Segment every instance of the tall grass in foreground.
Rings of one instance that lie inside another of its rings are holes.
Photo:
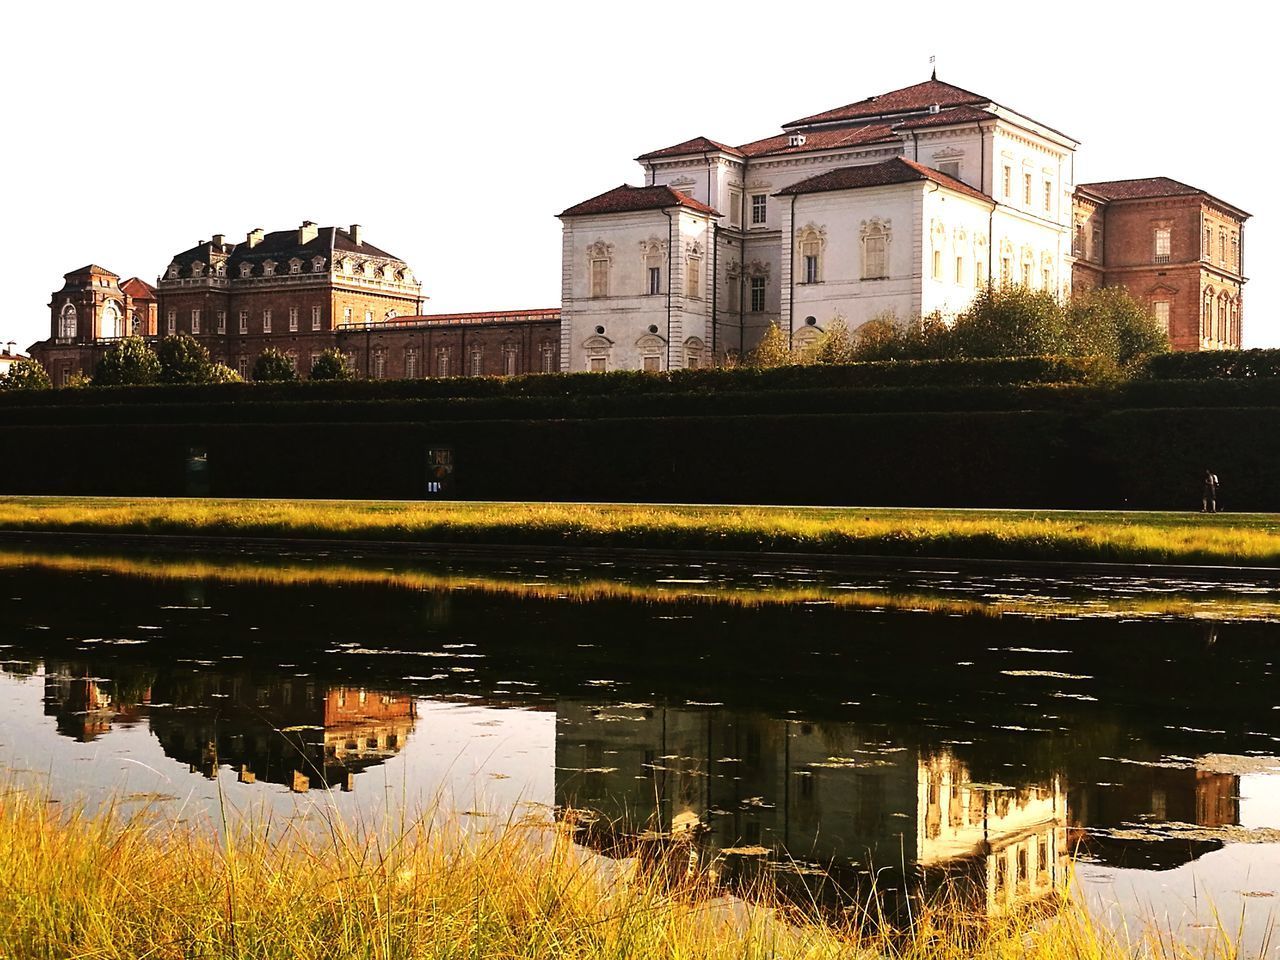
[[[645,504],[408,502],[221,499],[161,499],[0,497],[0,530],[41,530],[201,536],[234,536],[510,545],[768,551],[1007,559],[1280,565],[1280,516],[1241,515],[973,510],[690,506]]]
[[[232,827],[224,838],[145,813],[126,817],[111,811],[95,819],[63,811],[38,796],[11,791],[0,797],[0,956],[7,958],[386,958],[760,958],[897,957],[910,960],[1119,958],[1130,953],[1069,903],[1049,920],[1006,919],[981,924],[973,918],[926,912],[906,940],[809,921],[757,901],[732,901],[718,896],[704,876],[644,871],[631,862],[606,861],[577,847],[564,827],[504,823],[485,833],[423,822],[365,834],[335,823],[326,835],[291,833],[275,836],[261,827]],[[1210,946],[1191,952],[1152,938],[1147,945],[1155,957],[1233,957],[1228,936],[1218,936]]]

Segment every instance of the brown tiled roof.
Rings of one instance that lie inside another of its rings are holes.
[[[738,148],[745,156],[753,157],[817,151],[885,142],[896,142],[898,138],[889,124],[866,124],[804,133],[804,143],[792,146],[791,139],[796,134],[784,133],[743,145]]]
[[[157,300],[157,291],[155,287],[137,277],[132,277],[119,285],[121,291],[136,300],[143,299]]]
[[[559,216],[564,217],[664,209],[676,206],[681,206],[712,216],[721,216],[716,210],[668,186],[660,185],[637,187],[624,184],[602,194],[566,209]]]
[[[703,137],[697,137],[672,146],[648,152],[637,157],[638,161],[690,155],[705,154],[719,151],[736,156],[743,156],[742,152],[737,148]]]
[[[917,129],[996,119],[988,110],[976,106],[964,105],[951,108],[943,108],[939,113],[912,117],[895,124],[894,129]]]
[[[983,104],[991,102],[988,98],[932,78],[927,81],[882,94],[786,123],[783,127],[796,127],[845,120],[885,116],[925,110],[934,104],[946,107]]]
[[[961,181],[918,163],[901,157],[897,157],[877,163],[839,168],[796,183],[779,191],[778,195],[804,194],[837,191],[924,181],[931,181],[956,192],[978,199],[994,203],[990,197]]]
[[[539,321],[548,321],[559,320],[561,313],[560,308],[536,308],[534,309],[403,316],[379,322],[379,326],[466,324],[464,325],[493,323],[514,322],[522,320]]]
[[[1164,177],[1151,177],[1080,184],[1078,188],[1108,201],[1117,200],[1140,199],[1196,195],[1205,192],[1181,182]]]

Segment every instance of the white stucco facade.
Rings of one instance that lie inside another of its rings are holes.
[[[607,370],[653,367],[654,342],[639,343],[655,324],[663,341],[661,369],[678,368],[751,349],[770,323],[803,338],[839,315],[852,330],[873,317],[892,312],[902,323],[962,311],[985,284],[1009,282],[1066,294],[1071,278],[1072,160],[1077,141],[977,94],[934,80],[785,124],[782,133],[735,148],[702,137],[640,156],[646,186],[632,189],[670,188],[695,206],[680,208],[670,229],[670,264],[661,295],[647,293],[652,243],[667,240],[669,211],[605,209],[589,214],[572,207],[564,213],[562,368],[588,370],[592,353],[608,350]],[[887,262],[882,276],[869,277],[864,260],[869,230],[884,240]],[[609,246],[609,293],[592,289],[591,272],[602,242]],[[850,175],[847,189],[814,188],[815,179],[865,165],[867,176]],[[700,297],[690,295],[686,273],[696,244]],[[898,160],[918,165],[928,172],[913,177]],[[808,262],[816,242],[818,276]]]

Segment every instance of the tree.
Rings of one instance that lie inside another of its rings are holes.
[[[771,323],[758,344],[750,353],[746,365],[757,368],[772,368],[796,363],[796,359],[791,349],[788,337],[784,334],[776,323]]]
[[[1104,287],[1082,293],[1073,299],[1068,310],[1071,321],[1081,340],[1078,349],[1082,355],[1105,356],[1122,369],[1131,369],[1153,355],[1170,351],[1169,339],[1148,309],[1129,295],[1123,287]]]
[[[968,308],[956,318],[945,341],[953,355],[967,357],[1058,356],[1074,354],[1076,345],[1063,305],[1052,292],[1034,290],[1018,285],[1005,285],[980,292]]]
[[[252,379],[256,381],[274,382],[293,381],[297,379],[294,365],[288,357],[274,348],[268,347],[259,355],[254,364],[252,372]]]
[[[244,380],[237,371],[222,363],[211,363],[207,369],[204,382],[211,383],[240,383]]]
[[[313,364],[309,373],[309,380],[350,380],[352,375],[342,352],[336,348],[329,348],[319,354]]]
[[[167,336],[161,340],[156,350],[157,358],[159,362],[158,382],[174,384],[186,384],[208,382],[211,365],[208,350],[187,333]]]
[[[5,376],[0,378],[0,390],[41,390],[51,388],[52,382],[45,368],[39,361],[29,358],[23,358],[14,362]]]
[[[824,364],[833,364],[848,363],[854,361],[854,343],[843,317],[836,316],[828,325],[822,336],[812,346],[809,352],[813,362]]]
[[[98,386],[131,385],[154,383],[160,374],[160,363],[155,353],[142,337],[132,336],[117,341],[110,347],[98,365],[93,378],[93,385]]]

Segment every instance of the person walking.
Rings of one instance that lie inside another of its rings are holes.
[[[1218,477],[1210,470],[1206,468],[1203,477],[1202,506],[1201,512],[1217,512],[1217,498],[1219,483]]]

